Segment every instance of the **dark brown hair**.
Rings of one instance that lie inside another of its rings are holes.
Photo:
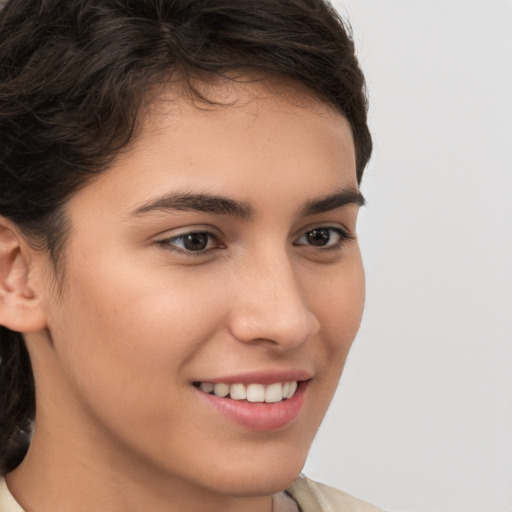
[[[317,97],[342,113],[351,125],[356,151],[357,177],[359,182],[371,153],[372,145],[367,125],[367,109],[364,78],[357,61],[349,30],[330,5],[323,0],[8,0],[0,12],[0,214],[17,224],[35,246],[48,251],[56,268],[66,240],[66,220],[61,208],[69,197],[98,173],[103,172],[132,138],[140,109],[150,91],[176,78],[188,93],[201,96],[193,84],[199,79],[205,81],[248,73],[257,77],[280,77],[306,87]],[[21,461],[26,451],[35,409],[35,395],[32,371],[22,335],[0,326],[0,474],[10,471]]]

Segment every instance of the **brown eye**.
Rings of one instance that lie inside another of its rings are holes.
[[[190,233],[183,236],[183,246],[186,250],[193,251],[200,251],[205,250],[208,244],[209,238],[207,233]]]
[[[339,228],[329,227],[319,227],[307,231],[297,239],[294,243],[295,246],[306,246],[322,248],[326,249],[331,248],[335,249],[341,247],[346,240],[347,240],[353,237]]]
[[[189,255],[201,255],[215,249],[224,248],[224,246],[216,235],[212,233],[204,231],[192,231],[158,241],[157,244],[167,249],[176,252]]]
[[[307,240],[310,245],[317,246],[324,246],[328,244],[331,238],[331,230],[326,228],[321,228],[319,229],[315,229],[305,234]]]

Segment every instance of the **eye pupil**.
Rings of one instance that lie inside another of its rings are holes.
[[[329,242],[330,238],[330,229],[315,229],[307,233],[307,239],[310,244],[314,246],[321,246],[325,245]]]
[[[185,234],[183,242],[184,246],[187,250],[194,251],[199,251],[203,250],[207,247],[208,243],[208,235],[205,233],[190,233],[186,235]]]

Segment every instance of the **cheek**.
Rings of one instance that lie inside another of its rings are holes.
[[[61,305],[56,308],[50,327],[57,355],[69,381],[80,388],[79,392],[91,403],[108,405],[121,397],[128,411],[132,407],[149,406],[162,400],[181,377],[180,370],[187,360],[192,358],[204,340],[209,338],[213,323],[207,320],[214,315],[215,301],[206,299],[198,310],[196,291],[179,279],[169,279],[170,273],[161,272],[150,275],[144,272],[127,271],[122,265],[110,266],[97,263],[94,267],[84,265],[74,271],[65,289]]]
[[[70,410],[77,410],[77,414],[93,431],[118,438],[157,458],[158,446],[172,448],[176,433],[188,431],[187,416],[177,415],[176,410],[186,410],[188,387],[184,386],[190,362],[195,360],[201,348],[212,336],[217,305],[214,300],[204,299],[199,307],[195,289],[177,280],[166,279],[165,273],[159,273],[158,278],[142,277],[133,272],[127,274],[121,269],[113,271],[97,280],[92,280],[92,272],[75,273],[53,324],[55,352],[64,396]]]
[[[358,252],[357,256],[346,262],[324,279],[324,287],[317,286],[313,293],[316,315],[319,320],[327,349],[333,351],[347,353],[358,331],[364,307],[365,295],[365,280],[363,266]]]
[[[310,405],[312,412],[309,422],[315,432],[330,405],[337,387],[349,352],[359,327],[364,306],[365,290],[365,284],[364,273],[360,258],[346,261],[333,272],[329,271],[331,277],[322,280],[323,286],[319,286],[319,278],[315,279],[310,296],[311,307],[314,311],[320,325],[320,332],[313,348],[315,356],[320,363],[316,377],[312,380],[311,387],[315,398]]]

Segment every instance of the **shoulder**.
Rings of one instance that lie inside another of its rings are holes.
[[[0,512],[23,512],[23,510],[20,506],[14,499],[8,489],[4,478],[0,477]]]
[[[295,500],[298,504],[302,512],[383,512],[374,506],[368,503],[355,498],[337,489],[311,480],[302,475],[286,490]]]

